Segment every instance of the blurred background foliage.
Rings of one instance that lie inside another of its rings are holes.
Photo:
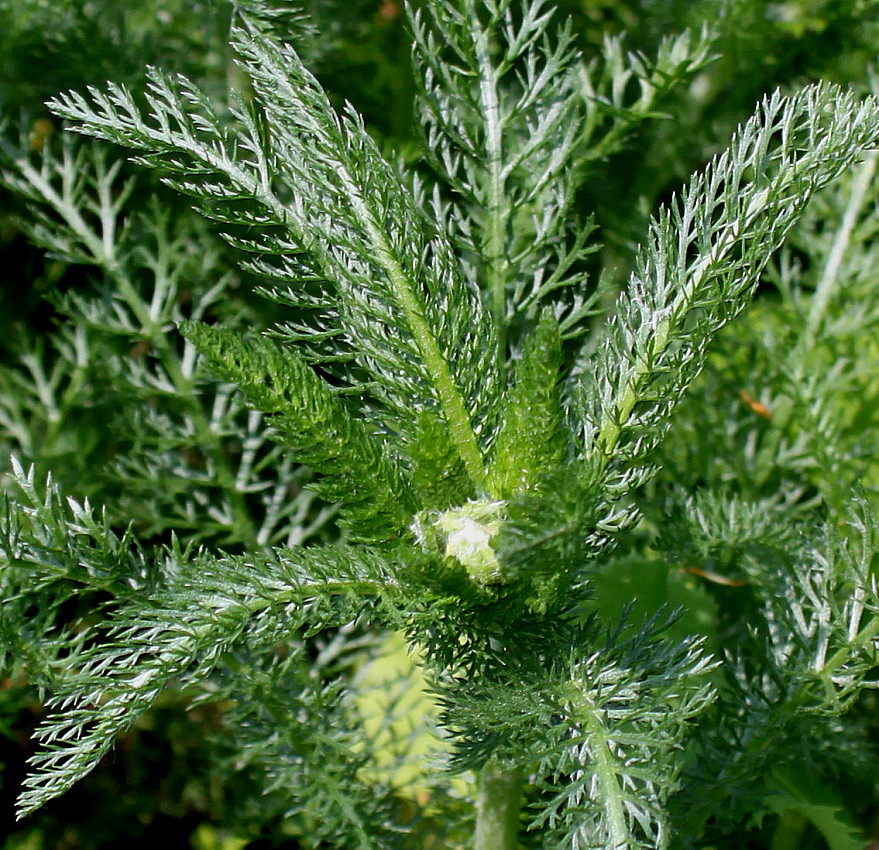
[[[593,164],[580,198],[583,213],[595,215],[603,247],[590,272],[623,281],[647,217],[726,141],[766,92],[824,79],[865,90],[871,85],[868,70],[879,54],[879,1],[863,0],[556,0],[559,19],[570,19],[583,54],[598,61],[608,36],[625,34],[624,48],[654,57],[665,36],[709,26],[713,33],[712,62],[658,106],[654,119],[634,127],[621,151]],[[207,758],[224,750],[217,706],[190,706],[184,695],[168,692],[162,704],[120,741],[111,760],[67,794],[21,825],[12,822],[12,806],[30,749],[29,734],[41,717],[37,689],[26,681],[0,682],[0,841],[4,850],[60,850],[155,847],[231,850],[298,846],[295,835],[286,834],[282,814],[240,810],[248,779],[235,765]],[[213,0],[0,0],[0,108],[7,119],[6,136],[20,146],[60,148],[61,127],[42,104],[55,93],[113,80],[142,91],[146,64],[186,74],[222,103],[242,82],[225,41],[235,3]],[[821,238],[821,209],[799,229],[767,280],[763,299],[722,345],[679,419],[685,423],[662,450],[667,472],[651,486],[711,484],[681,480],[692,453],[717,454],[716,475],[753,499],[776,491],[779,477],[788,477],[792,503],[811,504],[809,471],[797,467],[797,440],[809,440],[800,422],[761,436],[768,415],[782,416],[785,396],[795,384],[764,351],[767,335],[785,345],[785,310],[796,310],[797,291],[809,284],[811,246]],[[63,359],[42,339],[65,324],[57,299],[93,288],[95,272],[91,265],[64,263],[36,244],[18,220],[25,211],[21,197],[0,188],[0,365],[30,369],[30,384],[47,383],[64,394],[63,423],[33,414],[17,424],[30,430],[24,461],[43,473],[51,469],[67,495],[101,501],[123,489],[107,468],[126,448],[94,425],[110,419],[121,398],[102,394],[93,374],[81,383],[52,372]],[[267,24],[295,43],[336,103],[351,102],[388,154],[412,161],[417,156],[411,107],[412,87],[405,15],[399,0],[306,0],[297,4],[272,2]],[[235,268],[230,249],[194,220],[184,204],[132,166],[114,186],[131,179],[126,215],[145,212],[158,192],[173,230],[192,229],[211,266],[190,269],[192,277],[228,275],[220,310],[260,328],[273,322],[272,305],[252,296],[253,282]],[[851,458],[871,458],[876,448],[864,435],[876,432],[879,388],[864,373],[875,358],[840,376],[866,395],[857,406],[842,401],[829,418],[842,424],[838,435],[840,492],[849,482],[876,478],[875,466]],[[364,670],[386,692],[395,652],[366,645]],[[836,335],[850,362],[859,362],[861,332],[876,327],[869,317]],[[122,359],[136,360],[145,354],[135,337],[115,344]],[[173,529],[141,517],[139,530],[165,541]],[[858,718],[876,735],[876,706],[865,700]],[[777,445],[766,448],[761,441],[787,440],[789,468],[779,470]],[[838,215],[845,198],[827,195],[825,216]],[[436,846],[437,824],[425,824],[423,847]],[[23,441],[0,436],[0,449],[22,451]],[[370,722],[391,707],[373,699]],[[727,433],[728,443],[703,445],[715,433]],[[695,591],[683,583],[671,596],[689,598]],[[744,455],[738,449],[746,431],[754,449]],[[115,519],[137,515],[129,501]],[[715,610],[706,595],[693,610]],[[804,832],[801,847],[823,846]],[[827,355],[837,362],[839,347]]]

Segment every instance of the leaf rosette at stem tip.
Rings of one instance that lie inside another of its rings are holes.
[[[421,551],[433,561],[436,572],[430,578],[461,599],[480,603],[505,601],[515,612],[545,615],[570,601],[570,591],[578,571],[608,548],[614,522],[627,513],[625,509],[599,501],[601,479],[571,465],[564,465],[540,477],[538,487],[517,493],[507,500],[484,497],[444,510],[425,510],[417,514],[410,528]],[[445,566],[438,569],[437,560]]]

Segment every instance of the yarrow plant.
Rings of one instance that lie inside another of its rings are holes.
[[[834,848],[861,846],[856,824],[832,792],[840,763],[869,777],[867,733],[851,711],[875,677],[879,615],[873,571],[879,540],[868,456],[832,383],[866,386],[854,339],[879,316],[876,280],[844,266],[874,233],[879,102],[826,83],[766,97],[720,152],[653,216],[624,283],[594,279],[596,224],[579,216],[578,194],[594,167],[710,61],[711,32],[668,38],[653,61],[606,41],[603,66],[580,57],[571,32],[542,0],[431,0],[409,15],[424,162],[398,165],[386,157],[351,106],[336,107],[258,3],[235,19],[231,44],[247,85],[222,109],[187,78],[151,70],[143,98],[116,83],[57,96],[50,106],[77,133],[125,148],[197,207],[209,228],[154,203],[129,221],[124,207],[133,186],[107,148],[65,137],[60,154],[4,144],[4,183],[30,204],[32,237],[62,258],[101,270],[99,296],[70,295],[57,303],[72,320],[58,345],[74,377],[27,359],[36,395],[47,405],[98,391],[86,366],[95,339],[129,340],[104,366],[129,395],[112,460],[119,501],[132,515],[102,515],[14,462],[1,536],[5,665],[43,688],[49,710],[18,807],[24,817],[75,785],[172,686],[222,708],[236,772],[246,771],[302,847],[651,848],[712,846],[772,813],[810,825]],[[229,242],[277,316],[263,333],[223,305],[233,283],[212,232]],[[397,640],[404,684],[399,703],[376,696],[376,660]],[[780,297],[751,312],[740,351],[724,329],[749,307],[760,282],[774,282]],[[28,442],[27,414],[11,401],[0,410],[20,449]],[[75,608],[84,592],[99,594],[103,614]],[[836,311],[849,297],[862,311]]]

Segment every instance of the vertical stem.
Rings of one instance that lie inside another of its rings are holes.
[[[624,850],[629,847],[631,838],[625,814],[622,791],[620,787],[619,776],[620,770],[611,751],[608,731],[603,724],[594,707],[588,703],[583,703],[587,707],[585,725],[590,737],[595,773],[599,784],[601,804],[604,808],[608,835],[607,850]]]
[[[845,255],[851,245],[858,219],[869,199],[868,193],[877,169],[877,152],[868,152],[865,157],[853,180],[849,202],[845,211],[841,225],[835,237],[821,276],[813,296],[803,340],[804,347],[812,347],[829,305],[838,290],[840,272]]]
[[[771,850],[797,850],[800,846],[807,823],[804,817],[793,811],[787,811],[781,813],[771,841]]]
[[[493,759],[486,764],[481,773],[477,801],[476,817],[475,850],[516,850],[519,830],[519,821],[524,773],[521,768],[504,769]]]
[[[503,155],[503,118],[499,93],[499,71],[492,61],[488,31],[478,23],[476,9],[471,9],[474,23],[472,32],[479,76],[479,98],[485,122],[485,150],[484,157],[488,183],[485,204],[485,238],[481,247],[486,271],[486,283],[491,311],[498,336],[498,359],[502,371],[506,364],[507,324],[507,282],[510,275],[509,262],[506,255],[506,235],[509,213],[509,201],[506,196]]]

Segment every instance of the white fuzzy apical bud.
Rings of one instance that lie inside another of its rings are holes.
[[[420,543],[427,548],[438,548],[444,555],[455,559],[466,568],[471,578],[479,584],[485,585],[499,582],[502,578],[498,558],[491,544],[492,539],[498,532],[505,517],[506,503],[502,501],[474,500],[462,506],[442,511],[426,511],[415,518],[412,529]]]

